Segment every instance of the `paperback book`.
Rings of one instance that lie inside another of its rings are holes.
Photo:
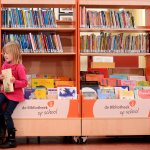
[[[1,71],[3,72],[2,73],[4,76],[5,77],[3,81],[4,91],[7,92],[14,92],[14,89],[13,84],[10,80],[12,77],[12,70],[10,69],[5,69]]]

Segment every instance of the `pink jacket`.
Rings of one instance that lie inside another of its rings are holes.
[[[14,84],[14,92],[10,92],[6,93],[7,92],[2,91],[9,100],[20,102],[24,100],[23,88],[27,86],[27,80],[26,76],[25,67],[21,64],[9,64],[5,62],[2,67],[2,70],[5,69],[11,68],[12,72],[12,74],[15,78],[16,80]]]

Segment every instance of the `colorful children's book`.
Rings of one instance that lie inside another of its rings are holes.
[[[119,98],[122,99],[134,99],[134,92],[132,91],[120,90],[119,94]]]
[[[128,78],[128,76],[127,75],[119,74],[113,74],[108,76],[110,77],[108,78],[114,78],[123,80],[127,80]]]
[[[28,83],[27,86],[27,88],[31,88],[32,86],[32,75],[28,74],[29,75],[26,75]]]
[[[115,97],[118,99],[119,98],[120,90],[124,90],[128,91],[129,89],[129,87],[127,86],[117,86],[119,87],[114,87],[115,91]]]
[[[33,89],[29,88],[25,88],[24,91],[24,98],[27,99],[35,99],[36,98],[34,93],[35,89],[36,88]]]
[[[100,73],[98,74],[103,74],[104,76],[104,78],[108,78],[108,68],[88,68],[88,71],[96,71]]]
[[[42,87],[37,87],[34,92],[36,100],[37,99],[46,99],[47,98],[46,95],[46,91],[47,93],[46,88]]]
[[[144,90],[138,90],[137,93],[137,98],[140,99],[148,99],[149,101],[150,97],[150,90],[146,90],[142,89]]]
[[[132,90],[133,90],[136,85],[136,81],[132,80],[121,80],[121,86],[129,86],[129,89]]]
[[[63,99],[61,100],[66,99],[71,99],[69,100],[73,99],[77,99],[77,88],[75,87],[59,87],[57,88],[58,94],[58,99]]]
[[[103,88],[97,89],[98,97],[98,99],[115,99],[115,95],[114,88],[113,90],[110,86],[110,89],[108,86],[107,88]]]
[[[54,79],[38,78],[32,78],[32,88],[35,88],[39,86],[43,86],[47,88],[54,88]]]
[[[99,89],[99,85],[98,81],[80,81],[80,83],[81,89],[86,88],[84,87],[90,88],[94,90],[95,90],[96,94],[97,93],[97,89]]]
[[[128,76],[129,81],[130,80],[141,81],[145,81],[146,80],[145,76]]]
[[[101,83],[101,82],[104,77],[104,75],[100,74],[86,74],[86,81],[97,81]]]
[[[149,81],[136,81],[136,85],[139,86],[149,86]]]
[[[74,81],[55,81],[55,87],[74,87],[75,85]]]
[[[112,78],[105,78],[103,79],[102,80],[101,85],[106,86],[113,86],[111,87],[117,86],[121,86],[121,80],[120,79]]]
[[[4,91],[7,92],[14,92],[14,89],[12,81],[11,83],[10,80],[12,77],[12,70],[10,69],[5,69],[1,71],[3,72],[2,73],[5,77],[3,81]]]
[[[50,99],[58,99],[58,95],[57,88],[50,88],[48,89],[47,90],[47,98]]]
[[[93,89],[89,87],[83,87],[82,90],[82,94],[84,99],[86,100],[97,99],[97,92]]]

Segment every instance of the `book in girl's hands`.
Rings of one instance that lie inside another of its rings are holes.
[[[12,73],[11,69],[4,69],[3,71],[2,69],[2,74],[3,74],[5,78],[3,80],[4,91],[7,92],[14,92],[14,89],[12,81],[11,83],[10,80],[12,77]]]

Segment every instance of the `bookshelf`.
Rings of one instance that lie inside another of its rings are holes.
[[[129,117],[113,116],[114,111],[110,116],[105,115],[107,111],[101,111],[104,107],[112,105],[126,105],[125,102],[118,102],[114,99],[110,100],[85,100],[82,96],[82,136],[113,136],[136,135],[150,135],[150,128],[148,125],[150,122],[149,115],[144,117],[140,116],[134,117]],[[106,52],[85,52],[81,52],[80,49],[81,44],[81,40],[80,36],[85,35],[89,35],[93,33],[97,35],[100,32],[106,32],[111,34],[116,33],[118,34],[123,33],[131,34],[144,33],[149,33],[150,29],[149,24],[145,26],[137,26],[134,28],[121,28],[111,27],[113,28],[107,27],[93,27],[81,26],[84,21],[86,20],[86,16],[83,16],[83,13],[85,13],[85,9],[95,11],[100,11],[97,9],[114,9],[116,10],[120,8],[132,10],[137,8],[137,11],[141,9],[145,9],[148,11],[150,8],[150,4],[149,0],[143,0],[142,2],[134,0],[113,0],[113,2],[110,0],[101,1],[97,0],[78,0],[78,19],[79,17],[78,26],[78,47],[79,67],[83,61],[81,61],[83,55],[88,57],[91,56],[119,56],[121,60],[122,56],[144,56],[146,60],[146,67],[144,72],[142,71],[147,78],[148,81],[150,81],[150,62],[150,56],[149,52],[139,53],[131,52],[133,53],[126,53],[122,52],[118,53]],[[139,68],[133,68],[129,66],[128,68],[115,68],[117,73],[132,72],[132,68],[137,73]],[[141,106],[144,110],[144,105],[150,105],[150,104],[145,101]],[[78,87],[81,87],[80,82],[78,82]],[[146,19],[148,19],[149,14],[147,14]],[[81,12],[81,7],[84,8]]]
[[[55,1],[51,0],[47,1],[48,0],[38,0],[34,1],[28,0],[24,1],[20,0],[2,0],[0,5],[1,9],[11,9],[16,8],[20,10],[24,8],[29,9],[39,8],[43,9],[56,8],[73,8],[73,16],[74,20],[70,22],[64,23],[66,22],[56,21],[57,27],[29,27],[31,26],[25,27],[12,27],[14,26],[9,27],[0,25],[0,34],[1,40],[0,49],[2,49],[2,40],[4,34],[12,34],[14,37],[14,34],[23,35],[31,33],[35,35],[42,33],[48,34],[55,33],[60,36],[61,44],[63,48],[63,52],[36,52],[38,51],[30,52],[22,52],[23,63],[26,68],[27,74],[50,74],[56,76],[66,76],[70,78],[74,82],[76,87],[78,83],[78,66],[77,43],[77,0],[59,0]],[[43,117],[45,118],[26,116],[22,118],[22,114],[18,117],[14,116],[15,125],[17,129],[17,136],[81,136],[81,128],[80,105],[80,97],[78,96],[77,100],[67,100],[62,103],[66,105],[66,111],[68,108],[68,115],[61,117],[58,115],[60,117],[55,116]],[[35,102],[40,105],[40,102],[42,105],[46,105],[51,102],[50,109],[56,106],[60,112],[65,108],[59,108],[63,101],[59,100],[47,99],[49,100],[43,100],[42,104],[40,100],[32,100],[26,101],[22,104],[18,106],[16,111],[20,110],[21,105],[32,106]],[[4,17],[1,10],[0,16]],[[22,23],[23,18],[17,23]],[[43,112],[44,114],[48,114],[48,112]],[[0,19],[2,23],[2,18],[0,18]]]

